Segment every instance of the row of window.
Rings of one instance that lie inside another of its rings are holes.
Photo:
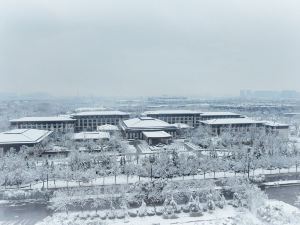
[[[98,125],[111,124],[115,125],[118,124],[120,119],[118,118],[116,119],[107,119],[91,120],[87,119],[79,120],[77,121],[77,125],[80,126],[82,126],[93,125],[93,124],[97,126]]]
[[[45,124],[41,125],[35,124],[18,124],[20,125],[16,126],[17,128],[22,129],[39,129],[54,130],[59,129],[70,130],[74,129],[74,125],[72,124]]]

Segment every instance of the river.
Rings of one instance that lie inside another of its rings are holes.
[[[0,208],[0,225],[33,225],[40,221],[44,218],[49,215],[49,211],[47,209],[46,205],[41,203],[24,203],[26,204],[6,205],[1,205]]]
[[[267,194],[270,199],[274,199],[282,201],[289,204],[297,207],[300,208],[300,205],[296,205],[295,202],[297,200],[297,196],[300,196],[300,185],[293,185],[291,186],[273,187],[267,188],[265,189],[265,193]]]
[[[40,221],[47,216],[51,213],[47,209],[46,205],[43,203],[36,203],[28,202],[23,204],[7,205],[0,205],[0,225],[33,225]],[[293,185],[295,186],[273,187],[265,189],[265,193],[267,194],[270,199],[274,199],[282,201],[300,208],[300,206],[295,204],[297,198],[300,194],[300,185]]]

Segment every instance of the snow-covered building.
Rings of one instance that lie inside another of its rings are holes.
[[[267,134],[268,132],[278,134],[284,137],[288,137],[289,133],[289,125],[271,121],[264,121],[264,126],[266,130]]]
[[[191,110],[158,110],[156,111],[147,111],[143,113],[143,117],[144,116],[155,118],[162,120],[171,124],[186,124],[192,127],[197,127],[200,125],[200,121],[214,119],[238,118],[242,118],[245,117],[240,114],[229,112],[203,112]]]
[[[161,120],[162,120],[171,124],[179,123],[184,124],[186,124],[192,127],[196,127],[199,126],[200,116],[201,112],[190,110],[158,110],[156,111],[147,111],[143,113],[143,116],[155,118]]]
[[[22,146],[25,146],[32,147],[44,141],[52,132],[52,131],[45,130],[31,129],[14,129],[12,130],[0,133],[0,149],[2,149],[2,152],[5,152],[12,148],[13,148],[17,151],[19,151]]]
[[[12,129],[37,129],[48,130],[56,132],[74,132],[74,128],[76,120],[67,115],[64,115],[60,116],[56,116],[36,117],[23,117],[18,119],[14,119],[10,120],[10,125]]]
[[[76,119],[75,131],[77,132],[86,131],[96,131],[98,126],[104,125],[106,124],[117,125],[123,120],[129,119],[130,114],[125,112],[117,111],[88,111],[84,112],[80,112],[72,114],[72,118]]]
[[[139,118],[135,118],[127,120],[121,121],[120,124],[122,131],[128,139],[143,139],[143,132],[164,131],[175,137],[178,129],[175,125],[167,123],[167,122],[154,118],[148,117],[137,117]]]
[[[97,131],[103,132],[107,132],[111,134],[115,133],[119,131],[120,131],[120,130],[118,126],[109,124],[107,124],[103,125],[97,126]]]
[[[81,132],[79,133],[74,133],[73,137],[71,138],[75,141],[87,141],[92,140],[90,141],[103,140],[109,140],[110,138],[110,134],[107,132]]]
[[[243,115],[231,112],[202,112],[200,116],[200,120],[202,121],[207,120],[217,119],[221,119],[238,118],[242,118],[246,117],[244,116]]]
[[[155,145],[161,143],[166,144],[170,144],[172,141],[172,135],[164,131],[152,131],[148,132],[144,131],[143,133],[142,131],[143,137],[143,139],[146,140],[149,145]]]
[[[300,119],[300,112],[292,112],[288,113],[284,113],[284,116],[296,119]]]
[[[264,122],[262,121],[258,121],[248,118],[230,118],[226,119],[213,119],[209,120],[201,121],[201,125],[205,126],[211,129],[213,133],[218,134],[218,135],[225,131],[243,132],[250,131],[250,128],[255,127],[264,127]]]

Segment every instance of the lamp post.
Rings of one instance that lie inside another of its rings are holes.
[[[152,168],[154,161],[155,163],[155,159],[154,155],[150,155],[149,158],[150,166],[151,164],[150,172],[151,182],[152,180],[152,175],[153,177],[152,171],[153,173]]]

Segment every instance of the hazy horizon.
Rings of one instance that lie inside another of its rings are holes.
[[[156,96],[160,95],[181,96],[238,96],[240,89],[267,90],[293,90],[300,91],[300,66],[298,62],[300,55],[300,2],[295,0],[282,1],[266,0],[241,1],[231,0],[200,1],[192,0],[185,1],[175,0],[156,1],[120,0],[101,1],[93,0],[86,1],[80,0],[2,0],[0,6],[0,92],[22,94],[41,92],[57,96]]]

